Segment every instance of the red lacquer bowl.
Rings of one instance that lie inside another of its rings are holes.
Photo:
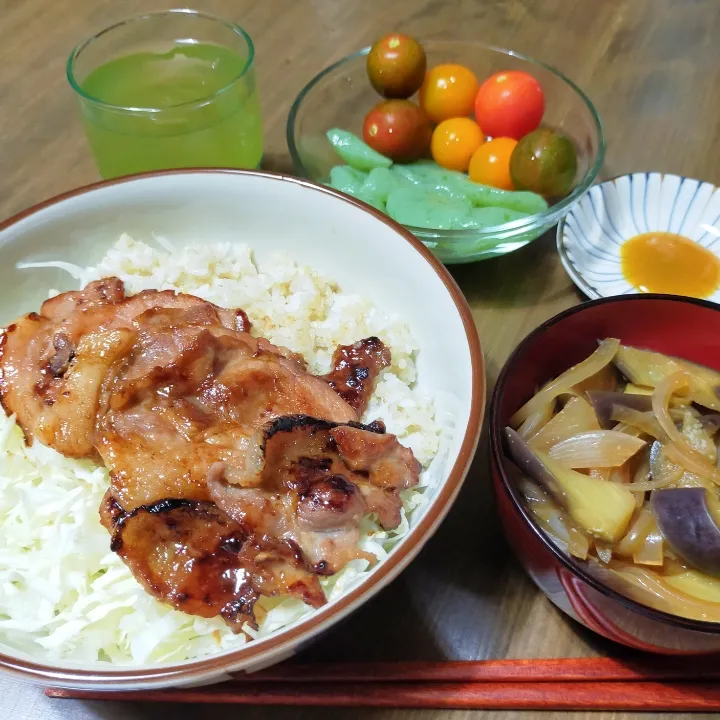
[[[511,480],[510,464],[503,452],[502,431],[511,415],[527,401],[541,385],[583,359],[596,349],[598,338],[615,337],[625,343],[677,356],[720,370],[720,306],[709,302],[664,295],[647,294],[600,299],[574,307],[554,317],[527,336],[514,351],[501,372],[492,398],[490,424],[492,470],[500,514],[506,536],[515,553],[536,584],[558,608],[593,631],[626,646],[651,652],[669,654],[688,654],[720,652],[720,624],[682,618],[650,608],[620,594],[589,574],[582,565],[563,553],[536,524]]]

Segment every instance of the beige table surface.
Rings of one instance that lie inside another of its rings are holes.
[[[266,136],[266,167],[290,171],[284,136],[288,106],[305,82],[325,66],[394,28],[421,36],[481,40],[533,55],[560,69],[588,92],[603,118],[609,147],[603,177],[639,170],[669,171],[720,183],[720,0],[195,0],[196,7],[241,23],[255,39]],[[459,502],[436,537],[397,582],[307,653],[308,659],[343,660],[579,656],[623,652],[589,635],[559,615],[529,582],[499,539],[483,442]],[[117,20],[148,10],[166,8],[171,0],[0,0],[0,219],[52,195],[98,179],[65,77],[66,56],[77,41]],[[491,386],[508,353],[529,330],[580,298],[560,266],[554,247],[554,233],[510,256],[453,270],[471,304],[486,356]],[[533,713],[337,710],[290,708],[174,707],[113,702],[50,701],[36,688],[0,678],[0,718],[23,720],[111,718],[214,718],[222,715],[273,720],[355,718],[404,720],[432,718],[533,717]],[[597,713],[594,718],[621,718],[623,714]],[[583,713],[557,714],[553,717],[592,717]]]

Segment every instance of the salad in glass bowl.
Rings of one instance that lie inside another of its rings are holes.
[[[603,163],[604,143],[601,122],[591,102],[579,88],[557,71],[533,59],[481,43],[448,41],[420,42],[396,32],[326,68],[303,88],[292,106],[287,125],[287,143],[297,172],[361,199],[406,226],[446,264],[469,262],[507,253],[525,245],[556,224],[590,187]]]

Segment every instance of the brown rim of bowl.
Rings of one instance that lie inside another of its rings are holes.
[[[572,573],[603,595],[646,617],[685,629],[712,634],[720,634],[720,622],[701,621],[683,617],[652,608],[634,600],[614,590],[599,580],[565,554],[536,523],[522,501],[517,490],[506,474],[504,465],[505,457],[500,425],[498,421],[500,404],[514,364],[527,347],[549,328],[568,317],[598,305],[613,303],[662,300],[698,305],[716,312],[720,311],[720,305],[705,300],[665,294],[642,293],[633,295],[606,297],[590,300],[574,306],[552,317],[527,335],[514,350],[504,365],[498,377],[491,400],[489,417],[491,457],[498,470],[503,486],[515,506],[541,543]]]
[[[449,509],[465,478],[478,443],[485,408],[486,386],[483,355],[476,327],[467,301],[449,272],[431,252],[406,229],[376,209],[342,193],[301,178],[275,172],[216,168],[194,168],[142,173],[90,184],[53,197],[15,215],[0,223],[0,232],[50,206],[95,190],[146,178],[191,174],[224,174],[254,176],[293,183],[336,198],[374,216],[407,241],[432,267],[451,295],[462,321],[470,351],[472,378],[472,390],[470,416],[456,461],[434,502],[420,522],[403,540],[403,545],[377,566],[377,571],[331,606],[325,606],[297,625],[264,639],[253,641],[237,650],[175,665],[104,670],[60,668],[0,654],[0,669],[46,684],[104,683],[119,686],[158,686],[194,675],[210,676],[232,666],[257,660],[263,654],[288,650],[310,631],[327,629],[336,615],[353,610],[361,599],[380,590],[379,584],[387,577],[391,580],[420,552],[419,541],[432,535]]]

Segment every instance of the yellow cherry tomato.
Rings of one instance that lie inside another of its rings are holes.
[[[466,67],[454,64],[444,64],[431,68],[426,74],[424,82],[419,92],[419,101],[421,106],[432,121],[438,123],[446,119],[457,117],[466,117],[472,114],[479,85],[475,75]]]
[[[485,138],[480,128],[475,121],[464,117],[458,117],[442,121],[433,132],[431,140],[431,153],[434,160],[437,164],[445,168],[462,172],[467,172],[471,158],[480,145],[484,143]]]
[[[517,142],[513,138],[500,137],[483,144],[475,152],[470,161],[468,171],[471,181],[505,190],[515,190],[510,174],[510,159]]]

